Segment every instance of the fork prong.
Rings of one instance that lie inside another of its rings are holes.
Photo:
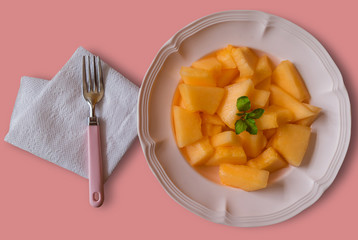
[[[103,76],[102,70],[101,61],[100,57],[98,57],[98,63],[99,79],[99,92],[103,92],[104,91]]]
[[[97,81],[98,81],[96,61],[96,58],[93,54],[93,71],[94,79],[93,84],[94,82],[93,91],[96,92],[97,92],[97,85],[98,85]]]
[[[88,91],[92,91],[92,76],[91,65],[91,61],[90,56],[87,56],[87,61],[88,59],[87,63],[88,75],[88,80],[87,78],[88,84]]]
[[[82,61],[82,75],[83,81],[82,83],[83,93],[86,93],[88,91],[87,84],[87,78],[86,74],[87,76],[86,71],[87,71],[86,64],[85,56],[83,56]]]

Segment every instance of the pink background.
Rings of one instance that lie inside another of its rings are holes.
[[[351,144],[346,158],[334,183],[313,206],[287,221],[270,226],[254,228],[237,228],[213,223],[199,217],[180,206],[168,196],[150,170],[142,153],[138,139],[134,143],[105,185],[106,201],[100,209],[93,209],[88,203],[88,181],[68,171],[19,149],[0,140],[0,239],[125,239],[224,239],[228,238],[253,239],[357,239],[358,185],[358,154],[356,129],[353,125]],[[357,120],[356,114],[358,83],[358,64],[355,58],[358,52],[357,7],[352,0],[328,1],[303,0],[299,1],[276,0],[272,1],[241,0],[199,1],[189,0],[173,1],[121,1],[117,0],[87,1],[64,0],[60,1],[24,1],[13,0],[0,3],[0,36],[1,100],[0,137],[3,139],[8,130],[10,118],[22,75],[51,79],[69,58],[78,46],[82,46],[96,54],[139,86],[152,60],[162,45],[180,29],[196,19],[218,11],[237,9],[255,9],[278,15],[299,25],[314,35],[326,48],[340,69],[349,92],[352,106],[352,124]]]

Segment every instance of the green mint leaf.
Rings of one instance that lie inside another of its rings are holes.
[[[250,119],[246,119],[245,122],[247,126],[246,131],[253,135],[256,135],[258,131],[258,128],[257,127],[254,119],[248,118]]]
[[[246,96],[242,96],[237,99],[237,109],[241,112],[247,111],[250,110],[251,106],[251,104],[249,98]]]
[[[239,134],[247,129],[248,125],[246,123],[243,119],[240,119],[236,121],[235,124],[235,130],[236,134]]]
[[[247,113],[237,113],[236,115],[241,117],[242,116],[243,116]]]
[[[260,108],[253,110],[252,112],[248,113],[248,118],[255,119],[256,119],[260,118],[263,114],[264,113],[264,109]]]

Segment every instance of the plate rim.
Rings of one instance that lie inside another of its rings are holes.
[[[350,101],[340,71],[327,51],[318,40],[305,30],[297,25],[285,19],[275,15],[260,11],[254,10],[228,10],[214,13],[198,19],[184,27],[172,36],[161,48],[153,60],[143,79],[138,98],[138,106],[137,110],[138,116],[138,134],[141,145],[148,164],[152,172],[169,196],[185,208],[199,216],[210,221],[227,225],[241,227],[250,227],[270,225],[284,221],[291,218],[306,209],[318,200],[326,189],[332,184],[343,162],[347,152],[350,140],[351,131],[351,118]],[[207,27],[221,22],[234,21],[239,21],[241,20],[251,20],[262,21],[263,24],[269,24],[273,22],[279,25],[299,38],[314,51],[322,62],[330,76],[334,79],[332,90],[336,92],[342,114],[340,114],[340,120],[344,123],[346,131],[341,131],[339,137],[344,141],[338,141],[337,151],[333,157],[327,172],[319,180],[315,181],[313,186],[310,192],[290,206],[274,213],[261,216],[236,217],[225,211],[225,214],[210,209],[186,196],[182,191],[178,189],[165,172],[158,159],[155,153],[155,141],[150,137],[148,124],[148,120],[142,116],[148,116],[148,102],[145,103],[144,98],[149,96],[157,74],[166,60],[172,53],[177,51],[184,40]]]

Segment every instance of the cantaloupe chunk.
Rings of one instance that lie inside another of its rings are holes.
[[[238,98],[242,96],[249,96],[251,92],[254,88],[253,82],[249,79],[247,80],[242,82],[229,85],[225,87],[226,91],[226,92],[218,109],[217,108],[217,113],[226,125],[232,129],[235,129],[235,122],[240,118],[236,115],[238,112],[236,104]]]
[[[293,113],[293,117],[292,121],[298,121],[298,120],[313,116],[314,114],[307,106],[300,102],[289,94],[279,87],[273,84],[272,84],[270,88],[271,92],[269,102],[270,100],[270,104],[277,105],[285,108],[289,110]]]
[[[214,149],[211,145],[209,139],[205,136],[204,138],[192,144],[185,147],[185,151],[188,157],[189,163],[194,166],[197,166],[202,164],[206,162],[208,158],[210,158],[214,153]]]
[[[272,147],[272,143],[274,139],[274,137],[277,131],[277,127],[276,129],[273,130],[275,130],[275,134],[272,136],[271,136],[270,140],[269,138],[266,146],[266,148]],[[266,131],[268,130],[264,130],[262,131]],[[265,133],[264,135],[266,136]]]
[[[280,126],[277,130],[276,134],[272,137],[272,147],[280,153],[281,155],[287,162],[296,167],[300,165],[307,149],[310,137],[311,131],[310,127],[294,124],[287,124]]]
[[[224,87],[230,84],[239,74],[239,72],[237,68],[233,68],[231,69],[224,69],[221,71],[221,75],[218,76],[217,81],[217,86],[220,87]]]
[[[179,106],[181,101],[182,101],[179,90],[177,87],[174,93],[172,104],[178,106]]]
[[[252,87],[250,91],[244,96],[248,96],[251,102],[252,107],[253,109],[257,108],[261,108],[265,107],[268,103],[269,98],[270,94],[270,91],[258,89],[256,89]],[[250,82],[254,83],[253,82],[251,79],[251,77],[240,77],[242,76],[238,77],[232,82],[235,83],[239,83],[246,82],[246,83]]]
[[[173,118],[177,143],[178,147],[181,148],[185,146],[193,143],[202,138],[201,123],[201,119],[199,113],[195,113],[182,108],[178,106],[173,106]]]
[[[270,172],[273,172],[278,170],[287,166],[288,164],[276,151],[274,148],[270,147],[264,151],[257,157],[248,161],[247,165],[254,168],[266,170]]]
[[[225,126],[225,124],[217,114],[213,114],[213,115],[205,113],[201,113],[202,122],[205,123],[207,123],[215,125]]]
[[[272,128],[270,129],[263,130],[263,133],[268,141],[267,145],[266,146],[268,149],[270,140],[276,133],[277,128]]]
[[[272,74],[272,82],[279,86],[280,87],[288,93],[294,97],[300,102],[305,101],[310,99],[310,96],[305,84],[301,76],[293,64],[288,60],[287,60],[280,62],[280,63],[275,69]]]
[[[257,89],[253,89],[250,95],[251,96],[248,96],[251,102],[252,109],[261,108],[265,107],[268,103],[269,98],[270,94],[270,91],[261,90]]]
[[[215,152],[214,153],[205,164],[205,165],[210,166],[216,166],[224,163],[237,164],[245,164],[247,160],[247,158],[242,146],[230,146],[228,147],[220,146],[215,148]]]
[[[180,74],[181,77],[184,82],[184,83],[192,85],[203,86],[210,86],[215,87],[216,85],[216,80],[214,76],[211,72],[202,69],[198,69],[189,67],[181,67]]]
[[[241,143],[245,151],[246,155],[250,158],[254,158],[258,156],[262,151],[265,147],[267,143],[267,140],[262,131],[259,130],[256,135],[253,135],[245,131],[239,134],[241,141]]]
[[[209,58],[204,58],[192,63],[192,66],[193,68],[202,69],[212,73],[213,77],[221,75],[222,65],[216,58],[217,57],[207,57]]]
[[[234,60],[240,72],[240,76],[244,77],[247,76],[253,76],[255,71],[258,60],[257,56],[250,48],[246,47],[241,47],[237,48],[233,48],[231,53]]]
[[[297,124],[307,126],[311,126],[314,121],[315,121],[322,109],[318,107],[308,104],[304,103],[304,105],[308,108],[313,112],[314,112],[314,115],[310,117],[299,120],[295,122]]]
[[[256,89],[270,91],[271,81],[271,77],[267,78],[263,80],[259,83],[255,85],[255,87]]]
[[[232,84],[236,83],[243,82],[249,79],[252,81],[252,76],[240,76],[240,75],[234,79],[232,83]]]
[[[265,109],[265,111],[261,117],[262,118],[256,119],[256,125],[259,130],[264,130],[268,129],[277,128],[278,127],[277,114],[278,113],[274,112],[268,111],[268,109]]]
[[[180,96],[178,106],[183,107],[181,108],[187,109],[184,102],[182,98]]]
[[[202,127],[202,132],[203,136],[209,136],[209,137],[217,134],[221,132],[222,132],[222,126],[218,125],[216,125],[208,123],[203,123],[201,129]]]
[[[263,130],[269,129],[276,128],[283,124],[288,123],[286,122],[292,121],[293,117],[293,116],[292,112],[285,108],[280,107],[275,105],[271,105],[267,108],[266,108],[264,113],[260,118],[256,120],[256,124],[258,128],[258,129]]]
[[[276,113],[277,115],[277,120],[278,126],[282,125],[293,120],[293,113],[289,110],[285,108],[274,105],[270,105],[268,109],[270,111],[272,111]]]
[[[233,131],[225,131],[220,133],[219,133],[212,136],[210,140],[213,147],[224,146],[241,146],[240,137]]]
[[[255,85],[268,78],[271,77],[273,68],[272,65],[271,61],[267,55],[266,55],[259,57],[257,64],[255,71],[255,72],[252,79]]]
[[[246,191],[253,191],[265,188],[267,184],[269,176],[269,171],[257,169],[244,165],[221,164],[219,168],[219,175],[221,183],[229,186],[236,187],[242,189]]]
[[[224,96],[225,90],[222,88],[214,87],[196,86],[185,84],[179,84],[179,90],[185,106],[187,110],[194,111],[202,111],[211,114],[215,113],[221,101]]]
[[[223,70],[224,69],[233,69],[237,68],[236,64],[234,60],[231,55],[231,51],[232,51],[233,47],[232,45],[228,45],[226,48],[219,50],[216,54],[217,59],[221,62]]]

